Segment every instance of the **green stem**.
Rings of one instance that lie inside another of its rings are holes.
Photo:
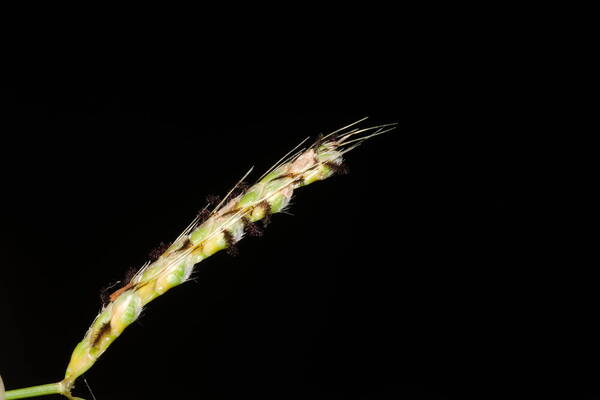
[[[63,387],[62,383],[53,383],[49,384],[29,387],[20,389],[10,390],[5,392],[6,400],[21,399],[54,394],[63,394]]]

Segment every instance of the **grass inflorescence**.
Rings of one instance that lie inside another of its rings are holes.
[[[169,245],[163,243],[151,252],[148,262],[138,270],[131,270],[119,287],[110,286],[102,292],[102,308],[82,339],[74,349],[63,380],[54,386],[56,391],[72,399],[71,391],[77,378],[86,372],[123,332],[133,322],[139,317],[144,306],[173,288],[189,280],[196,264],[222,250],[226,250],[230,255],[237,255],[236,245],[245,235],[262,236],[272,214],[281,213],[287,208],[295,190],[338,174],[348,174],[348,169],[343,159],[344,154],[358,146],[365,140],[393,129],[395,124],[383,125],[365,128],[356,128],[360,120],[328,135],[320,136],[312,145],[305,145],[307,138],[281,159],[252,185],[245,182],[252,169],[222,198],[212,197],[207,199],[207,204],[181,234]],[[12,397],[8,391],[7,399],[22,397]]]

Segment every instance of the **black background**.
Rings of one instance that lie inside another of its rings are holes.
[[[235,63],[194,76],[156,73],[133,85],[90,76],[74,82],[12,87],[3,91],[2,196],[0,303],[2,319],[0,370],[8,389],[60,380],[72,351],[100,308],[99,289],[122,278],[127,268],[145,263],[148,252],[162,241],[172,241],[204,205],[206,194],[223,194],[253,164],[256,177],[303,138],[331,131],[368,115],[370,119],[362,125],[397,122],[399,129],[372,140],[347,155],[351,173],[297,190],[289,215],[275,215],[263,238],[245,238],[240,244],[238,258],[219,253],[198,265],[194,280],[155,300],[85,375],[97,399],[272,399],[456,399],[531,395],[540,391],[540,367],[549,356],[535,318],[548,313],[535,289],[539,268],[525,251],[532,243],[524,174],[531,129],[526,86],[519,86],[526,67],[484,51],[460,51],[440,37],[437,47],[399,46],[400,62],[372,50],[349,70],[354,58],[348,53],[335,64],[318,60],[288,73],[278,67],[237,70]],[[80,379],[77,392],[91,399]]]

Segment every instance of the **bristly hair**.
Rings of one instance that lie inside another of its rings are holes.
[[[321,132],[317,137],[313,145],[311,146],[315,149],[318,149],[321,145],[322,144],[324,139],[324,136]]]
[[[206,207],[204,208],[198,212],[197,217],[197,225],[199,225],[203,223],[211,216],[211,213]]]
[[[232,233],[228,230],[224,230],[223,232],[224,238],[227,244],[227,253],[231,256],[236,256],[240,253],[239,252],[237,248],[235,240]]]
[[[263,236],[263,230],[259,228],[256,224],[252,222],[246,217],[242,217],[242,222],[244,226],[244,231],[250,235],[250,236],[259,237]]]
[[[219,195],[209,194],[211,195],[206,196],[206,202],[207,202],[209,206],[214,206],[218,205],[221,200],[221,196]]]
[[[151,262],[158,260],[163,253],[167,250],[170,245],[163,242],[161,242],[158,246],[153,249],[149,254],[149,258]]]
[[[324,163],[327,167],[328,167],[336,174],[341,175],[345,175],[349,174],[349,170],[348,166],[344,163],[343,162],[339,164],[329,161]]]
[[[245,193],[251,185],[246,182],[242,181],[236,185],[234,189],[232,189],[231,193],[228,198],[235,198]]]
[[[129,267],[127,271],[123,282],[126,284],[130,283],[137,273],[138,269],[133,267]]]
[[[103,288],[100,290],[100,297],[101,303],[103,307],[107,306],[110,302],[110,295],[109,291],[111,287],[112,286],[108,286]]]
[[[270,222],[270,218],[272,213],[271,206],[266,200],[263,200],[262,202],[258,204],[258,207],[262,207],[264,210],[264,216],[262,220],[263,226],[267,227]]]
[[[108,305],[110,302],[110,295],[112,294],[113,290],[111,290],[122,282],[118,281],[117,282],[107,285],[100,290],[100,297],[101,303],[103,307]]]

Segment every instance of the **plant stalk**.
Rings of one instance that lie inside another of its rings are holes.
[[[54,394],[64,394],[63,388],[63,384],[59,382],[59,383],[46,384],[46,385],[33,386],[19,389],[11,390],[5,392],[5,396],[6,400],[21,399]]]

